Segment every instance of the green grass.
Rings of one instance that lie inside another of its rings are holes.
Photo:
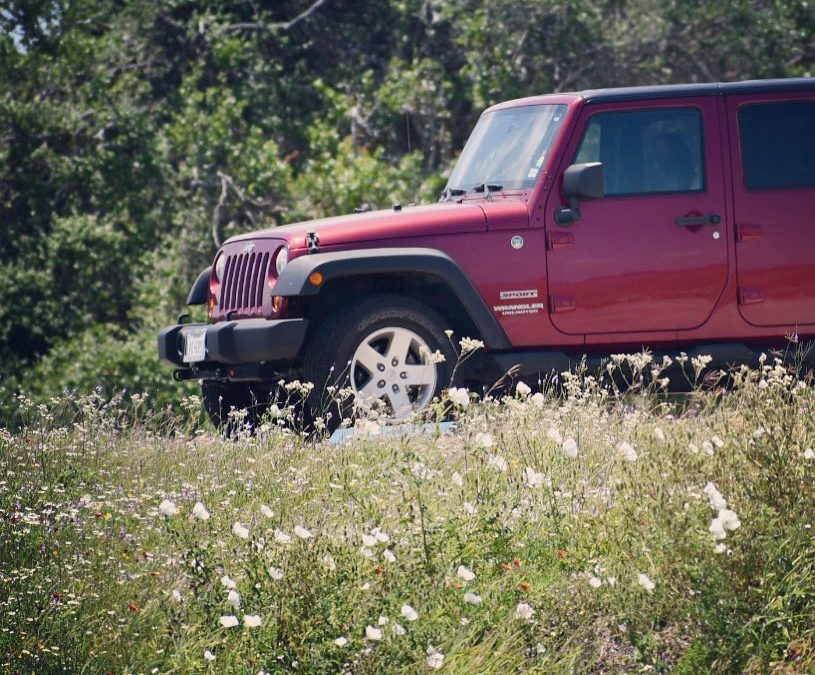
[[[456,432],[386,438],[360,433],[341,445],[310,441],[270,423],[256,436],[228,442],[203,427],[193,399],[186,402],[188,415],[175,418],[146,412],[138,401],[56,400],[40,407],[20,399],[20,429],[0,432],[0,668],[8,672],[64,672],[429,673],[432,650],[444,654],[440,673],[811,672],[815,669],[815,550],[813,544],[815,460],[804,455],[815,443],[814,390],[779,366],[766,365],[762,371],[741,371],[728,391],[699,388],[684,398],[668,397],[655,385],[622,394],[585,374],[570,375],[559,394],[523,395],[459,406],[442,401],[437,412],[458,416]],[[717,547],[709,527],[716,514],[704,489],[711,481],[742,522]],[[242,601],[238,610],[228,603],[224,575],[233,579]],[[210,511],[209,521],[196,520],[189,514],[198,500]],[[577,458],[566,457],[562,443],[572,437],[579,448]],[[157,512],[165,498],[177,504],[177,516]],[[260,615],[261,627],[244,627],[244,615]],[[225,629],[218,620],[235,615],[241,625]],[[249,528],[248,540],[232,532],[236,521]],[[404,604],[419,613],[413,622],[402,616]],[[626,459],[621,442],[635,449],[636,461]],[[470,581],[456,573],[462,565],[476,574]],[[365,636],[368,625],[382,633],[380,641]],[[479,605],[464,601],[467,592],[481,597]],[[653,581],[651,591],[640,583],[640,574]],[[297,525],[314,536],[297,537]]]

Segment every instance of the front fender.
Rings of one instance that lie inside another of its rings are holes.
[[[206,304],[208,296],[209,282],[212,268],[210,265],[199,274],[190,291],[186,303],[188,306],[197,305],[202,305]]]

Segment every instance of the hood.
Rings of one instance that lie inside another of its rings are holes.
[[[452,234],[487,230],[487,221],[485,211],[479,204],[440,203],[428,205],[403,207],[399,210],[394,209],[380,210],[301,222],[238,235],[229,239],[227,243],[264,238],[285,239],[292,250],[306,248],[305,239],[308,232],[315,232],[319,238],[321,248],[339,244],[410,237],[415,236]]]

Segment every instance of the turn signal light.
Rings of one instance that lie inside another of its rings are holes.
[[[272,308],[275,313],[279,312],[283,304],[283,296],[273,296],[272,301]]]
[[[208,315],[211,317],[215,307],[217,303],[215,296],[216,295],[210,294],[207,300],[207,305]]]
[[[319,286],[323,283],[324,279],[322,273],[315,271],[310,274],[308,278],[311,284],[315,286]]]

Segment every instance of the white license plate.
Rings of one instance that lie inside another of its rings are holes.
[[[192,330],[184,332],[184,350],[183,361],[188,362],[195,362],[204,361],[206,356],[206,346],[205,342],[206,332],[206,328],[198,330]]]

